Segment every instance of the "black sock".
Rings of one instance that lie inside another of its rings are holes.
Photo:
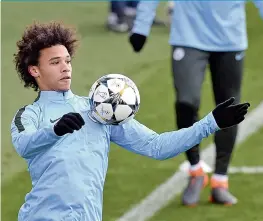
[[[186,103],[181,102],[177,102],[175,105],[176,117],[177,125],[178,129],[186,128],[191,126],[196,122],[198,118],[197,109],[190,105]],[[199,146],[200,145],[196,145],[196,146],[186,151],[186,154],[187,158],[191,165],[195,165],[196,164],[200,161]]]
[[[216,132],[215,136],[216,152],[216,156],[215,173],[217,174],[226,175],[231,158],[232,153],[234,146],[237,133],[237,125],[233,127],[229,128],[219,131]]]

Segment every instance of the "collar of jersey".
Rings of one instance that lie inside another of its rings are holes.
[[[35,101],[65,101],[71,99],[74,95],[71,90],[67,90],[69,91],[40,91],[38,95],[38,96]]]

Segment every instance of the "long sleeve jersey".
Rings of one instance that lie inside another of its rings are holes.
[[[182,46],[195,48],[207,51],[239,51],[247,49],[248,45],[247,34],[245,5],[247,1],[193,1],[188,0],[184,1],[176,1],[171,19],[170,36],[169,44],[177,46]],[[139,5],[138,5],[136,17],[132,31],[133,32],[147,36],[150,34],[151,26],[156,13],[156,9],[160,1],[156,0],[154,1],[140,1]],[[253,2],[259,10],[261,16],[263,19],[263,1],[255,0]]]
[[[48,91],[41,91],[35,102],[18,110],[12,122],[11,127],[12,142],[18,154],[26,160],[32,183],[32,190],[25,196],[25,201],[19,212],[19,221],[88,221],[102,221],[103,189],[108,163],[108,156],[111,141],[134,153],[161,160],[171,158],[189,149],[219,129],[214,118],[212,112],[191,127],[177,131],[158,134],[140,123],[134,119],[122,125],[117,126],[100,124],[89,118],[90,107],[88,98],[75,95],[71,90],[66,92]],[[57,136],[54,132],[54,124],[65,114],[70,112],[78,112],[83,117],[85,124],[80,130],[63,136]]]

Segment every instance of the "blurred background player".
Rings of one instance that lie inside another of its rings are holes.
[[[107,28],[111,31],[122,33],[125,33],[132,29],[134,19],[136,15],[136,9],[139,2],[140,1],[110,1],[109,10],[110,11],[107,20]],[[165,22],[157,18],[154,18],[153,23],[153,25],[160,26],[165,26],[166,24]]]
[[[198,113],[200,105],[200,94],[206,68],[208,64],[210,69],[215,102],[217,104],[231,96],[236,97],[236,102],[240,101],[244,59],[246,49],[248,45],[247,40],[245,6],[245,2],[235,1],[216,2],[214,1],[205,2],[201,1],[181,1],[176,3],[174,10],[171,3],[169,7],[169,13],[172,14],[170,39],[170,43],[172,47],[172,65],[174,85],[176,93],[175,109],[177,126],[181,128],[191,127],[198,119]],[[237,127],[232,127],[216,133],[214,139],[216,147],[215,169],[210,181],[211,187],[211,192],[210,201],[215,203],[232,205],[237,203],[237,199],[229,192],[228,185],[228,177],[227,172],[235,142],[237,133]],[[190,164],[189,178],[189,182],[182,196],[182,204],[191,206],[196,205],[199,201],[202,188],[208,184],[208,176],[201,167],[199,145],[185,153]],[[129,40],[136,52],[140,51],[147,40],[158,3],[158,1],[153,2],[143,1],[138,6],[136,18]],[[255,5],[260,9],[261,17],[263,18],[263,1],[254,1]]]

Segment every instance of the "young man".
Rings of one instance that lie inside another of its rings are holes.
[[[198,112],[200,104],[200,92],[207,64],[209,63],[213,84],[214,95],[216,104],[220,103],[229,97],[236,96],[236,102],[240,102],[240,93],[243,70],[244,51],[247,47],[247,39],[245,17],[245,1],[177,1],[173,10],[170,39],[170,43],[172,47],[172,65],[174,85],[176,93],[175,110],[177,118],[177,125],[179,129],[191,126],[198,120]],[[211,201],[221,204],[234,204],[238,201],[228,190],[228,180],[227,171],[235,142],[237,131],[237,127],[232,127],[222,131],[218,131],[215,135],[216,153],[216,158],[215,171],[211,179]],[[186,152],[187,158],[191,166],[189,183],[183,194],[182,204],[193,206],[198,203],[202,188],[208,184],[208,177],[201,168],[200,161],[199,145],[197,145]],[[152,22],[158,2],[143,1],[138,6],[136,19],[130,37],[130,42],[136,52],[139,52],[143,47],[150,32]],[[256,6],[260,9],[261,15],[263,19],[263,1],[255,1]]]
[[[40,24],[36,23],[26,29],[21,40],[17,43],[18,51],[15,55],[15,63],[19,76],[23,81],[26,88],[32,87],[35,91],[39,91],[38,97],[32,104],[22,107],[16,114],[12,122],[11,129],[12,141],[17,153],[27,161],[29,171],[32,181],[32,190],[26,195],[25,202],[19,212],[18,221],[72,220],[85,221],[102,220],[102,208],[103,188],[108,165],[108,154],[111,141],[132,152],[160,160],[171,158],[189,149],[197,144],[203,139],[221,128],[230,127],[239,123],[244,120],[250,103],[232,105],[234,97],[221,104],[205,117],[191,127],[177,131],[158,134],[133,119],[122,126],[103,125],[95,122],[88,117],[90,108],[88,98],[75,95],[70,89],[72,73],[71,59],[76,49],[77,40],[73,31],[59,23]]]

